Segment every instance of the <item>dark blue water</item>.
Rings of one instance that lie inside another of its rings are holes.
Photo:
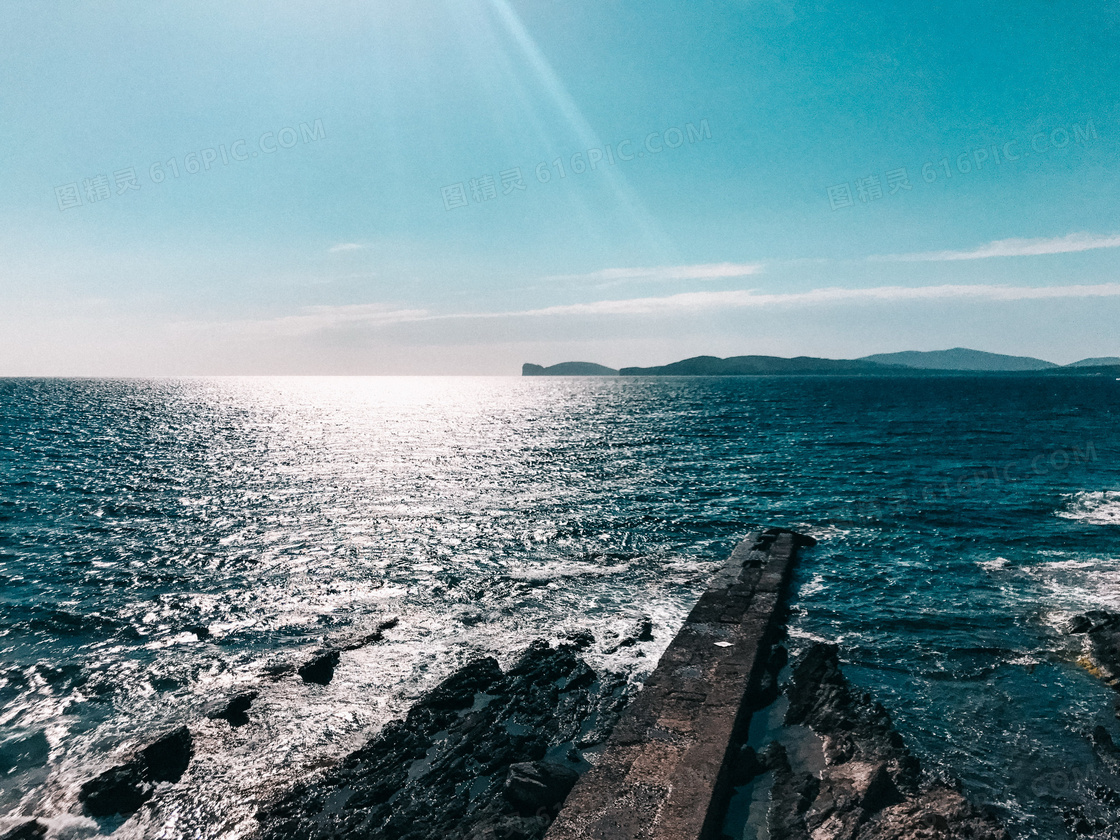
[[[688,379],[294,379],[0,380],[0,814],[41,814],[59,837],[236,837],[251,829],[256,800],[346,752],[457,664],[484,651],[506,657],[530,639],[587,627],[599,641],[592,659],[641,679],[653,666],[712,570],[750,528],[772,525],[798,528],[821,539],[797,572],[792,644],[819,637],[840,642],[850,677],[883,701],[928,769],[953,768],[976,799],[996,806],[1018,836],[1065,837],[1061,809],[1084,802],[1101,776],[1087,734],[1101,723],[1120,741],[1111,692],[1079,664],[1080,642],[1058,632],[1066,617],[1092,607],[1120,607],[1120,382],[1095,379]],[[195,731],[196,757],[184,778],[123,826],[82,817],[75,786],[166,727],[182,721]],[[267,666],[298,663],[325,640],[356,638],[392,615],[401,619],[384,641],[346,654],[329,687],[261,677]],[[243,728],[205,719],[203,702],[249,685],[262,692]],[[645,615],[655,621],[655,641],[614,650],[616,640]]]

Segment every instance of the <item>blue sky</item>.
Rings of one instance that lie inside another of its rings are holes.
[[[701,353],[850,356],[960,346],[1066,361],[1120,353],[1120,165],[1120,7],[1102,2],[895,3],[776,0],[722,2],[479,0],[315,4],[59,2],[8,0],[0,9],[7,44],[0,58],[0,375],[298,374],[517,374],[522,362],[596,361],[617,366],[658,364]]]

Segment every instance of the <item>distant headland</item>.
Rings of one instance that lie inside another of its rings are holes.
[[[1037,358],[999,354],[963,348],[954,348],[942,351],[908,351],[873,355],[853,360],[841,360],[802,356],[791,358],[755,355],[730,357],[698,356],[661,366],[612,368],[590,362],[566,362],[546,367],[535,364],[523,364],[522,376],[757,376],[812,375],[875,376],[922,375],[937,376],[966,374],[1099,375],[1120,376],[1120,357],[1089,358],[1063,366]]]
[[[619,370],[594,363],[584,362],[565,362],[547,367],[527,363],[522,366],[522,376],[619,376]]]

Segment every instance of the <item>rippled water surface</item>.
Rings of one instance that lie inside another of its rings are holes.
[[[593,664],[646,675],[714,568],[749,529],[762,525],[796,527],[822,540],[797,571],[792,643],[821,637],[840,642],[850,677],[883,701],[928,769],[953,767],[974,797],[995,806],[1020,836],[1063,837],[1062,809],[1083,801],[1104,770],[1095,763],[1087,734],[1101,723],[1120,741],[1111,692],[1079,665],[1080,641],[1059,633],[1065,618],[1091,607],[1120,608],[1120,382],[1094,379],[714,379],[283,378],[136,380],[0,380],[0,814],[40,814],[59,837],[233,837],[251,830],[255,800],[349,750],[455,666],[484,652],[506,657],[530,640],[588,627],[597,639]],[[196,756],[183,779],[125,824],[82,816],[76,786],[154,735],[183,721],[195,734]],[[322,644],[357,639],[393,615],[400,619],[383,640],[346,653],[328,687],[265,677],[266,669],[300,663]],[[261,692],[244,727],[206,719],[204,704],[249,686]],[[647,615],[655,624],[655,640],[615,650],[618,639]]]

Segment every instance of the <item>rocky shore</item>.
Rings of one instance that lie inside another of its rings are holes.
[[[782,592],[797,550],[813,542],[791,532],[773,528],[743,542],[715,577],[633,704],[623,676],[593,671],[582,654],[596,642],[586,630],[555,644],[532,642],[505,670],[491,657],[468,663],[418,700],[403,719],[387,723],[372,739],[331,768],[309,776],[260,807],[255,840],[317,840],[378,837],[388,840],[535,840],[579,836],[594,840],[648,840],[662,836],[698,840],[879,840],[1008,840],[1009,834],[993,813],[971,801],[954,779],[925,776],[882,705],[852,687],[841,670],[837,645],[815,643],[799,653],[791,668],[784,646]],[[82,785],[79,799],[90,816],[129,815],[183,775],[195,752],[191,730],[181,725]],[[1097,610],[1074,619],[1067,632],[1085,637],[1085,663],[1099,676],[1120,688],[1120,615]],[[359,639],[330,640],[301,663],[279,663],[267,677],[297,676],[306,683],[329,684],[341,653],[378,640],[394,619]],[[236,728],[250,722],[256,691],[244,691],[214,701],[203,713]],[[1120,769],[1120,750],[1101,726],[1092,735],[1097,756]],[[31,818],[0,833],[0,840],[36,840],[47,828]],[[1070,833],[1095,836],[1106,828],[1091,813],[1068,813]],[[654,629],[646,619],[617,645],[647,640]],[[627,788],[636,798],[629,806],[610,791]],[[768,721],[760,740],[752,718]],[[677,825],[690,825],[689,832],[665,831]]]
[[[740,785],[764,783],[770,786],[766,826],[772,840],[1009,840],[1009,834],[992,814],[972,803],[952,780],[923,780],[919,760],[910,753],[892,723],[889,713],[868,695],[856,692],[841,672],[836,645],[814,644],[800,656],[784,694],[789,705],[783,721],[787,727],[806,727],[819,739],[820,763],[808,761],[803,753],[796,754],[778,739],[759,752],[746,745],[738,756],[736,777]]]
[[[387,724],[376,737],[322,776],[302,783],[260,813],[260,840],[317,840],[376,837],[391,840],[435,840],[439,838],[493,838],[497,840],[535,840],[542,837],[579,775],[590,766],[585,756],[605,741],[626,702],[625,682],[618,677],[594,673],[577,653],[593,640],[584,637],[554,648],[538,640],[505,672],[493,658],[480,659],[460,669],[420,700],[404,719]]]
[[[1084,636],[1086,645],[1084,663],[1098,676],[1111,686],[1120,692],[1120,614],[1103,610],[1093,610],[1072,619],[1066,629],[1069,634]],[[1120,698],[1118,698],[1117,715],[1120,718]]]

